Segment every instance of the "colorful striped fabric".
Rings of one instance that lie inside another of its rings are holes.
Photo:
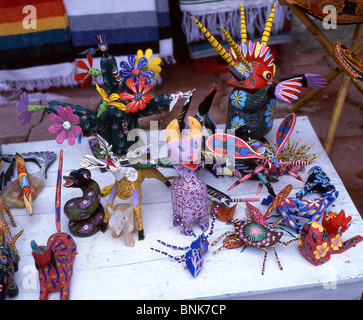
[[[138,49],[144,50],[151,48],[153,52],[163,57],[169,55],[171,52],[162,52],[163,47],[159,43],[164,40],[171,40],[171,25],[169,13],[168,0],[151,0],[123,1],[111,0],[107,1],[101,0],[64,0],[68,16],[71,35],[73,44],[80,52],[95,45],[95,35],[102,34],[106,35],[107,43],[112,47],[111,51],[114,56],[122,55],[135,54]]]
[[[0,69],[17,69],[39,65],[46,65],[55,63],[59,63],[72,60],[71,53],[71,49],[70,36],[68,28],[68,22],[64,6],[62,0],[16,0],[8,1],[2,0],[0,4]]]
[[[83,58],[77,54],[87,49],[97,47],[96,35],[105,34],[111,54],[116,58],[118,64],[123,60],[127,60],[127,54],[136,54],[138,49],[144,50],[151,48],[155,57],[163,58],[168,62],[174,62],[173,53],[173,45],[168,0],[35,0],[0,0],[0,92],[14,92],[25,89],[29,91],[36,89],[41,90],[56,86],[68,86],[77,84],[74,80],[74,74],[80,71],[75,67],[76,59]],[[99,69],[99,57],[95,57],[94,67]],[[0,94],[0,104],[6,102],[6,98]],[[35,9],[35,19],[30,19],[33,10]],[[35,24],[35,30],[29,27]]]

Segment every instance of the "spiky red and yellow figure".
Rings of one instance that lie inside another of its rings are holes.
[[[227,68],[229,71],[227,82],[233,89],[229,97],[228,112],[226,123],[226,129],[236,130],[236,135],[244,139],[254,138],[255,139],[261,139],[271,130],[275,116],[276,110],[276,99],[290,104],[292,99],[297,99],[302,89],[308,87],[312,88],[325,87],[326,81],[322,76],[315,74],[304,74],[291,76],[281,81],[275,81],[276,66],[274,62],[274,57],[268,45],[267,45],[271,32],[275,9],[275,3],[272,9],[268,19],[260,42],[256,41],[247,40],[247,36],[245,16],[243,5],[241,3],[241,44],[236,44],[225,29],[221,27],[224,35],[231,48],[228,52],[209,32],[204,26],[193,17],[192,18],[210,43],[218,53],[228,64]]]

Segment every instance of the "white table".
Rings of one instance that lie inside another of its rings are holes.
[[[240,249],[228,250],[224,249],[213,256],[212,252],[221,245],[221,241],[204,255],[204,268],[195,279],[191,276],[184,263],[179,263],[149,249],[153,247],[178,255],[185,252],[162,246],[156,239],[180,246],[188,246],[194,238],[181,235],[179,227],[172,227],[172,209],[169,189],[159,181],[152,179],[144,182],[142,186],[143,193],[142,207],[145,235],[145,241],[137,241],[137,234],[133,234],[137,243],[134,248],[125,247],[122,238],[112,238],[110,229],[87,238],[74,238],[77,245],[77,251],[71,284],[71,299],[219,299],[360,299],[363,287],[363,247],[362,243],[342,254],[333,255],[328,263],[317,267],[308,262],[299,254],[296,241],[289,246],[277,245],[277,251],[284,270],[279,269],[272,249],[268,251],[265,274],[261,275],[264,251],[248,247],[241,254]],[[38,245],[45,245],[49,236],[56,232],[54,207],[56,176],[58,165],[58,158],[49,169],[44,189],[33,203],[35,213],[31,217],[25,209],[11,209],[18,227],[10,229],[13,235],[24,228],[24,232],[16,244],[21,257],[18,271],[15,276],[19,289],[19,294],[15,299],[38,299],[39,293],[38,276],[31,253],[30,241],[35,240]],[[321,166],[328,175],[340,194],[331,209],[337,213],[343,208],[346,213],[352,216],[352,227],[342,235],[344,241],[358,234],[363,235],[363,223],[342,182],[317,138],[307,117],[299,117],[291,138],[293,142],[301,137],[301,142],[314,143],[313,152],[322,152],[321,156],[313,164]],[[53,151],[59,154],[60,148],[64,150],[63,174],[67,175],[71,169],[78,169],[80,156],[91,153],[87,140],[83,139],[82,145],[69,146],[66,141],[60,146],[55,141],[46,141],[4,145],[3,153],[38,151]],[[225,176],[218,179],[204,169],[199,175],[205,182],[225,192],[236,179]],[[257,181],[247,181],[229,192],[230,197],[256,197]],[[279,182],[272,184],[277,194],[287,184],[293,184],[292,197],[304,184],[288,176],[282,176]],[[113,174],[92,170],[92,176],[102,188],[114,182]],[[209,239],[211,244],[219,235],[228,230],[232,230],[232,226],[217,220],[214,233]],[[62,207],[69,198],[81,195],[81,191],[62,187]],[[245,217],[245,203],[238,203],[235,218]],[[275,121],[274,130],[266,137],[273,142],[276,129],[280,123],[281,119]],[[68,232],[68,219],[62,214],[62,232]],[[38,170],[35,164],[27,162],[28,172],[34,172]],[[174,169],[159,169],[167,176],[175,175]],[[268,195],[265,186],[259,196],[261,200]],[[266,207],[257,202],[251,203],[265,212]],[[59,293],[52,293],[49,299],[59,299]],[[193,230],[198,234],[202,233],[196,225]],[[165,142],[165,130],[160,135]],[[291,239],[289,235],[284,235],[283,240]],[[101,201],[106,206],[107,197]],[[307,171],[301,174],[307,179]]]

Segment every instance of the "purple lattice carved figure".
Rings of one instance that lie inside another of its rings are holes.
[[[196,171],[201,157],[202,137],[202,129],[200,124],[194,117],[188,117],[189,129],[188,133],[184,130],[180,133],[178,122],[176,119],[169,124],[166,131],[168,144],[169,156],[175,169],[179,176],[173,182],[171,188],[171,194],[173,213],[173,226],[182,225],[181,233],[185,235],[193,235],[192,226],[193,222],[197,220],[198,224],[203,231],[209,230],[209,215],[207,199],[207,186],[203,181],[198,178]]]

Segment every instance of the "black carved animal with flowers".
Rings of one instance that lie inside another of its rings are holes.
[[[268,44],[272,28],[275,10],[275,3],[273,6],[270,14],[268,18],[260,41],[247,40],[247,31],[245,13],[243,5],[240,5],[241,11],[241,43],[237,44],[223,27],[220,27],[226,40],[230,46],[229,53],[211,33],[197,20],[193,16],[192,18],[208,41],[222,58],[228,63],[227,67],[228,72],[227,82],[233,89],[229,97],[228,108],[226,123],[226,130],[235,130],[235,135],[243,139],[256,139],[261,140],[271,131],[276,113],[276,100],[288,103],[297,99],[302,90],[309,88],[322,88],[326,86],[326,80],[321,76],[317,74],[307,74],[292,75],[279,81],[275,80],[276,70],[276,66],[274,62],[274,57]]]
[[[100,188],[97,182],[91,179],[91,174],[89,170],[81,167],[80,169],[71,171],[69,176],[63,176],[64,181],[65,179],[64,187],[71,188],[80,188],[83,193],[82,197],[77,197],[69,200],[65,203],[64,210],[65,214],[69,220],[69,229],[71,233],[77,236],[82,237],[90,236],[101,230],[105,232],[107,225],[103,222],[105,213],[105,210],[100,202],[101,196]]]

